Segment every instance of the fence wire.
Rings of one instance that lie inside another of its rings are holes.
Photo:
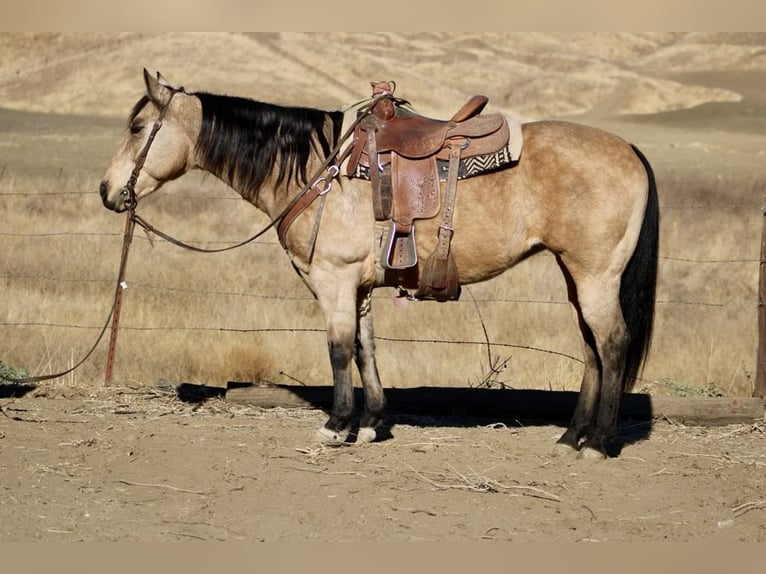
[[[235,297],[260,300],[314,301],[312,294],[268,293],[253,291],[196,288],[137,281],[129,281],[130,286],[151,291],[187,294],[202,297]],[[253,333],[325,333],[324,329],[296,326],[257,328],[239,328],[228,325],[203,324],[194,326],[184,325],[167,325],[157,326],[133,324],[129,322],[120,326],[120,330],[147,332],[219,332],[248,334]],[[118,232],[59,230],[17,232],[0,230],[0,238],[11,238],[32,241],[41,241],[121,239],[123,234]],[[72,283],[113,285],[114,277],[71,276],[62,269],[60,273],[53,271],[48,275],[0,272],[0,279],[7,285],[32,282],[41,283]],[[517,344],[467,340],[448,340],[436,338],[408,338],[376,336],[379,341],[424,344],[465,345],[490,345],[497,347],[520,348],[563,356],[578,362],[580,359],[555,350]],[[660,256],[662,262],[706,266],[721,266],[724,273],[733,265],[761,265],[761,259],[754,257],[720,258],[702,258],[667,253]],[[665,306],[696,307],[702,309],[751,309],[755,312],[758,306],[757,299],[749,302],[690,300],[674,298],[657,300],[656,304]],[[2,329],[27,328],[88,330],[100,330],[103,325],[47,321],[0,320]],[[471,297],[454,302],[461,305],[494,304],[550,305],[561,306],[569,305],[569,301],[488,296]],[[663,205],[660,210],[703,210],[710,211],[733,210],[762,210],[763,205],[754,203],[734,203],[721,205]],[[78,195],[94,195],[93,191],[51,191],[45,192],[3,192],[0,197],[16,197],[35,199],[47,196]],[[237,238],[229,240],[203,241],[188,240],[189,243],[201,246],[217,246],[237,243]],[[175,248],[159,238],[150,238],[143,234],[135,234],[134,240]],[[253,247],[282,249],[276,240],[265,239],[253,243]],[[206,197],[207,200],[240,200],[240,197]]]

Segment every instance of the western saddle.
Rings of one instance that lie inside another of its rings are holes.
[[[501,167],[517,159],[510,149],[510,130],[506,118],[500,113],[480,115],[489,100],[483,95],[472,96],[449,120],[433,119],[418,115],[409,106],[409,102],[393,96],[395,85],[393,81],[371,82],[373,98],[379,97],[370,114],[356,125],[353,144],[346,167],[346,176],[370,179],[375,216],[378,221],[391,221],[381,256],[382,267],[404,276],[408,270],[417,269],[418,262],[413,223],[415,219],[432,219],[442,212],[435,251],[428,258],[418,279],[418,288],[414,298],[442,301],[458,299],[460,293],[459,276],[450,248],[453,234],[452,224],[458,180]],[[442,211],[440,183],[447,179]]]

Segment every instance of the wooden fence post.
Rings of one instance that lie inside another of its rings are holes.
[[[763,208],[762,231],[759,272],[758,315],[758,344],[755,382],[753,396],[755,397],[766,398],[766,270],[764,267],[766,264],[766,201]]]
[[[128,255],[135,223],[132,212],[128,211],[127,216],[119,272],[118,285],[116,290],[112,317],[111,334],[108,349],[106,371],[105,375],[104,386],[110,386],[112,381],[114,362],[119,325],[123,291],[126,287],[125,282]]]

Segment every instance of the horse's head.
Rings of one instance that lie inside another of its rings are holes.
[[[125,136],[100,185],[100,194],[105,207],[120,212],[128,208],[131,201],[136,201],[155,191],[168,181],[180,177],[195,165],[195,142],[201,123],[201,106],[197,98],[169,85],[159,73],[154,77],[144,70],[144,77],[147,93],[137,103],[130,116]]]

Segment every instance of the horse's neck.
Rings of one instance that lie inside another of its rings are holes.
[[[325,159],[313,153],[306,167],[306,180],[300,179],[294,174],[290,177],[285,177],[278,185],[279,167],[278,163],[273,167],[269,176],[257,190],[251,189],[237,182],[224,181],[249,202],[273,219],[279,216],[299,194],[303,193],[320,177],[328,175],[326,170],[321,171]]]
[[[285,190],[285,185],[283,182],[279,190],[275,189],[275,184],[277,176],[274,174],[256,190],[253,189],[243,182],[237,181],[236,178],[232,179],[228,174],[232,173],[229,166],[225,166],[220,173],[205,165],[199,157],[196,164],[196,168],[212,175],[228,186],[236,192],[244,199],[272,218],[276,217],[284,207],[280,207],[282,204],[287,205],[288,200],[283,200],[280,195],[290,194],[291,190]]]
[[[277,174],[272,174],[254,194],[252,190],[244,188],[235,184],[230,184],[242,197],[260,210],[273,220],[283,215],[284,211],[290,204],[310,183],[304,185],[297,183],[294,178],[288,182],[282,181],[278,187],[276,184]]]
[[[219,153],[218,149],[205,146],[197,147],[197,166],[215,175],[263,212],[273,221],[283,215],[286,208],[318,178],[327,174],[320,171],[324,162],[324,154],[329,152],[337,135],[336,124],[340,119],[335,113],[321,112],[324,116],[323,125],[312,130],[293,118],[286,117],[285,120],[300,124],[292,132],[287,128],[287,141],[278,141],[282,135],[278,130],[274,137],[278,138],[276,155],[269,154],[263,164],[252,165],[254,144],[263,145],[263,141],[251,142],[252,145],[234,146],[229,155]],[[246,138],[249,132],[237,133],[241,126],[220,133],[222,139],[208,138],[225,147],[238,139],[232,135]],[[289,137],[299,138],[309,137],[298,144]],[[286,159],[281,153],[287,153]]]

